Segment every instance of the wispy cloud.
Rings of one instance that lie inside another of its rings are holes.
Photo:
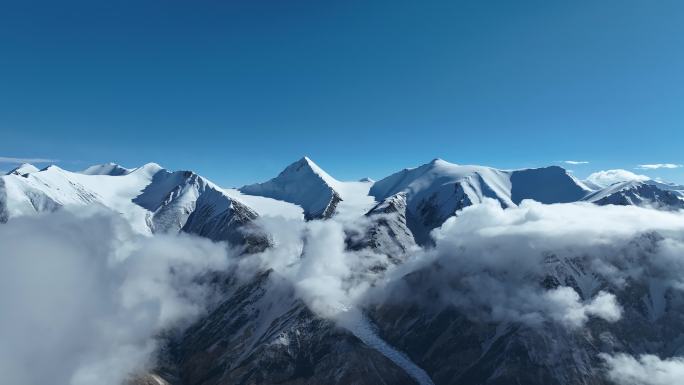
[[[663,169],[674,169],[684,167],[684,165],[680,164],[666,163],[660,163],[656,164],[643,164],[636,166],[638,167],[635,168],[644,170]]]
[[[567,164],[574,165],[580,165],[587,164],[591,163],[588,161],[584,161],[570,160],[566,160],[562,162]]]
[[[57,162],[60,161],[56,159],[40,158],[30,158],[8,157],[4,157],[0,156],[0,163],[16,164],[29,163],[50,163]]]

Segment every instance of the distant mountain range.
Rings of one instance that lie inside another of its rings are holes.
[[[244,186],[238,189],[224,189],[191,171],[169,171],[154,163],[131,169],[112,163],[91,166],[80,172],[70,172],[53,165],[40,170],[31,164],[23,164],[0,178],[0,218],[4,221],[12,217],[32,212],[52,211],[62,206],[100,204],[120,212],[141,231],[151,233],[174,229],[205,235],[209,232],[216,233],[209,238],[225,241],[234,236],[231,229],[210,230],[213,222],[231,223],[227,227],[243,225],[263,211],[274,205],[273,200],[297,206],[290,211],[300,208],[306,220],[329,218],[339,213],[341,207],[355,205],[359,214],[369,214],[374,205],[405,199],[404,214],[413,237],[421,244],[429,241],[428,233],[464,207],[480,203],[486,198],[496,199],[504,207],[514,207],[527,198],[546,204],[585,201],[601,205],[611,204],[644,206],[667,210],[684,209],[684,186],[655,181],[625,181],[602,187],[587,181],[580,181],[561,167],[555,166],[531,169],[503,170],[482,166],[463,166],[436,159],[419,167],[403,169],[376,182],[367,179],[357,182],[339,182],[308,158],[304,157],[284,169],[279,175],[268,181]],[[253,197],[270,198],[261,201]]]
[[[282,216],[297,221],[328,220],[338,218],[361,218],[369,224],[364,234],[349,234],[348,249],[388,255],[389,265],[371,267],[375,272],[401,265],[417,247],[429,247],[434,243],[431,232],[466,208],[492,199],[504,208],[518,207],[525,199],[547,204],[585,202],[597,205],[641,206],[664,211],[684,210],[684,186],[654,181],[623,181],[605,187],[579,180],[560,166],[503,171],[492,167],[459,165],[437,159],[417,167],[404,169],[379,180],[339,181],[304,156],[270,180],[233,189],[222,188],[192,171],[169,171],[153,162],[131,170],[112,163],[93,166],[76,173],[52,165],[41,170],[25,163],[0,178],[0,223],[25,215],[98,204],[117,212],[140,234],[184,232],[228,243],[246,255],[262,252],[273,245],[272,233],[261,227],[257,218]],[[499,325],[473,322],[452,308],[433,315],[427,305],[403,308],[392,302],[366,309],[364,314],[374,325],[366,334],[361,327],[346,329],[316,314],[292,294],[293,288],[266,269],[247,282],[225,277],[225,300],[180,336],[169,342],[164,363],[146,377],[135,380],[140,384],[203,385],[246,384],[405,384],[414,383],[459,384],[602,385],[610,382],[597,375],[599,342],[551,326],[538,332],[516,324]],[[672,325],[674,315],[665,315],[646,309],[641,299],[649,289],[640,286],[625,302],[630,323],[611,334],[620,344],[635,345],[634,329],[651,328],[651,340],[638,339],[642,347],[661,339],[682,339]],[[598,291],[594,288],[589,293],[580,282],[591,282],[597,287],[605,286],[580,259],[549,262],[546,285],[568,284],[588,299]],[[420,288],[421,274],[411,274],[406,281]],[[609,330],[602,323],[595,330]]]

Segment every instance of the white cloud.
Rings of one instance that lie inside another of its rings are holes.
[[[580,165],[587,164],[591,163],[589,161],[585,161],[569,160],[565,160],[564,163],[572,165]]]
[[[674,169],[684,167],[684,165],[680,164],[664,163],[661,163],[657,164],[642,164],[637,166],[636,168],[639,169],[645,170],[664,169]]]
[[[655,279],[673,289],[684,289],[684,213],[665,212],[630,206],[598,206],[586,203],[544,205],[533,201],[523,201],[519,207],[503,209],[497,201],[486,200],[483,204],[467,207],[432,233],[436,245],[389,274],[386,287],[375,289],[368,299],[371,303],[392,300],[391,297],[424,301],[419,293],[430,292],[438,295],[434,302],[457,307],[470,317],[496,322],[520,322],[534,327],[552,321],[577,329],[593,316],[611,323],[619,320],[623,311],[617,299],[627,283]],[[563,273],[585,283],[575,287],[567,286]],[[412,276],[421,276],[419,288],[405,279]],[[549,278],[557,277],[556,284],[541,284]],[[585,271],[579,277],[572,276],[579,271]],[[659,234],[654,238],[646,235]]]
[[[584,325],[590,316],[596,316],[611,322],[616,322],[622,317],[622,309],[613,294],[602,291],[597,294],[596,297],[586,303],[582,303],[578,293],[573,288],[562,286],[555,289],[550,290],[544,293],[543,297],[547,302],[548,309],[545,309],[553,319],[569,327],[580,327]]]
[[[52,163],[60,161],[56,159],[42,158],[28,158],[8,157],[0,157],[0,163],[16,164],[29,163]]]
[[[604,354],[599,355],[605,362],[608,378],[616,384],[623,385],[666,385],[679,384],[684,378],[684,358],[680,357],[674,357],[666,359],[661,359],[654,355],[642,355],[637,358],[623,353],[614,355]]]
[[[0,319],[0,370],[6,383],[23,384],[119,385],[128,374],[149,364],[158,342],[154,337],[164,329],[185,324],[203,312],[212,293],[211,288],[199,283],[195,278],[203,272],[224,269],[228,264],[225,246],[188,235],[163,235],[148,237],[134,234],[128,225],[115,214],[98,209],[74,214],[64,211],[38,216],[16,218],[0,226],[0,303],[3,315]]]
[[[327,318],[334,318],[340,313],[354,306],[360,296],[364,294],[374,279],[380,274],[372,271],[371,266],[389,265],[387,256],[366,250],[360,251],[349,251],[346,244],[347,236],[350,232],[364,233],[367,219],[363,218],[356,221],[321,220],[304,222],[300,220],[261,217],[257,222],[273,236],[274,246],[261,253],[240,261],[240,268],[244,275],[265,269],[272,269],[292,284],[300,298],[318,315]]]
[[[419,297],[424,301],[425,287],[407,287],[405,278],[413,273],[425,274],[422,282],[439,295],[432,305],[454,305],[469,316],[497,322],[519,322],[535,327],[551,321],[575,330],[594,318],[616,323],[624,312],[618,301],[621,288],[628,282],[655,277],[669,287],[684,290],[684,214],[633,207],[597,206],[587,203],[544,205],[529,200],[514,208],[503,209],[497,201],[487,199],[483,204],[467,207],[434,231],[435,248],[416,250],[408,262],[394,268],[387,256],[370,250],[349,250],[346,244],[350,233],[365,234],[368,219],[312,221],[278,218],[260,218],[257,222],[272,234],[274,247],[248,258],[227,259],[224,246],[186,235],[136,236],[118,217],[101,213],[72,214],[61,212],[39,217],[15,218],[0,228],[0,309],[13,309],[0,319],[0,371],[10,383],[116,384],[124,375],[147,361],[157,346],[154,336],[161,330],[200,315],[212,291],[192,279],[203,272],[225,268],[229,262],[234,262],[245,277],[267,268],[291,284],[296,294],[319,316],[335,319],[347,309],[389,298],[404,302]],[[549,258],[580,260],[607,285],[573,288],[561,282],[546,287],[540,283],[549,273]],[[639,242],[657,242],[657,247],[644,246]],[[657,241],[642,236],[658,233]],[[27,369],[41,366],[41,371]]]
[[[587,177],[587,181],[599,187],[606,187],[618,182],[635,181],[646,181],[651,179],[647,176],[638,174],[622,169],[614,169],[610,170],[604,170],[593,173]]]

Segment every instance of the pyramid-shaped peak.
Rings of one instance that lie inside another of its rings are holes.
[[[342,200],[336,189],[340,183],[317,165],[309,158],[305,156],[288,166],[276,177],[266,182],[243,186],[240,190],[244,194],[264,196],[296,204],[302,207],[307,218],[328,218],[334,213],[337,203]]]
[[[302,178],[312,174],[319,177],[327,184],[333,187],[339,183],[336,179],[329,174],[308,157],[305,156],[290,165],[274,179],[286,177],[291,178]]]

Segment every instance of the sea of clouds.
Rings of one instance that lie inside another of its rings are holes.
[[[517,208],[504,209],[494,200],[468,207],[433,231],[434,247],[413,250],[404,263],[398,264],[381,250],[349,249],[349,234],[364,234],[373,223],[369,218],[304,222],[285,218],[261,218],[257,223],[271,235],[273,246],[258,255],[240,255],[226,245],[186,234],[160,234],[152,236],[138,235],[115,213],[98,207],[16,218],[0,226],[0,341],[0,371],[10,384],[91,384],[118,385],[130,374],[151,365],[162,331],[181,330],[209,310],[222,294],[200,277],[209,273],[233,269],[245,280],[265,268],[291,283],[300,299],[321,317],[343,320],[350,310],[389,300],[421,300],[421,290],[408,286],[406,277],[421,271],[429,277],[427,288],[439,294],[437,305],[455,306],[475,318],[498,322],[520,322],[536,328],[552,321],[572,330],[581,329],[592,316],[610,323],[621,321],[624,309],[616,294],[634,281],[657,280],[668,290],[684,290],[684,213],[659,211],[636,207],[600,206],[584,203],[545,205],[526,200]],[[683,375],[684,364],[681,358],[613,353],[602,355],[606,377],[619,384],[664,384]],[[546,287],[540,284],[551,259],[573,258],[579,260],[605,283],[604,288],[585,293],[563,283]]]
[[[190,322],[203,312],[212,297],[211,288],[196,280],[201,273],[225,269],[228,264],[225,246],[200,238],[182,234],[148,237],[137,234],[116,214],[101,208],[89,208],[76,213],[64,210],[49,214],[16,218],[0,226],[0,350],[0,371],[4,383],[21,385],[52,384],[89,385],[93,384],[118,385],[132,372],[143,369],[149,364],[157,345],[157,334],[166,329]]]

